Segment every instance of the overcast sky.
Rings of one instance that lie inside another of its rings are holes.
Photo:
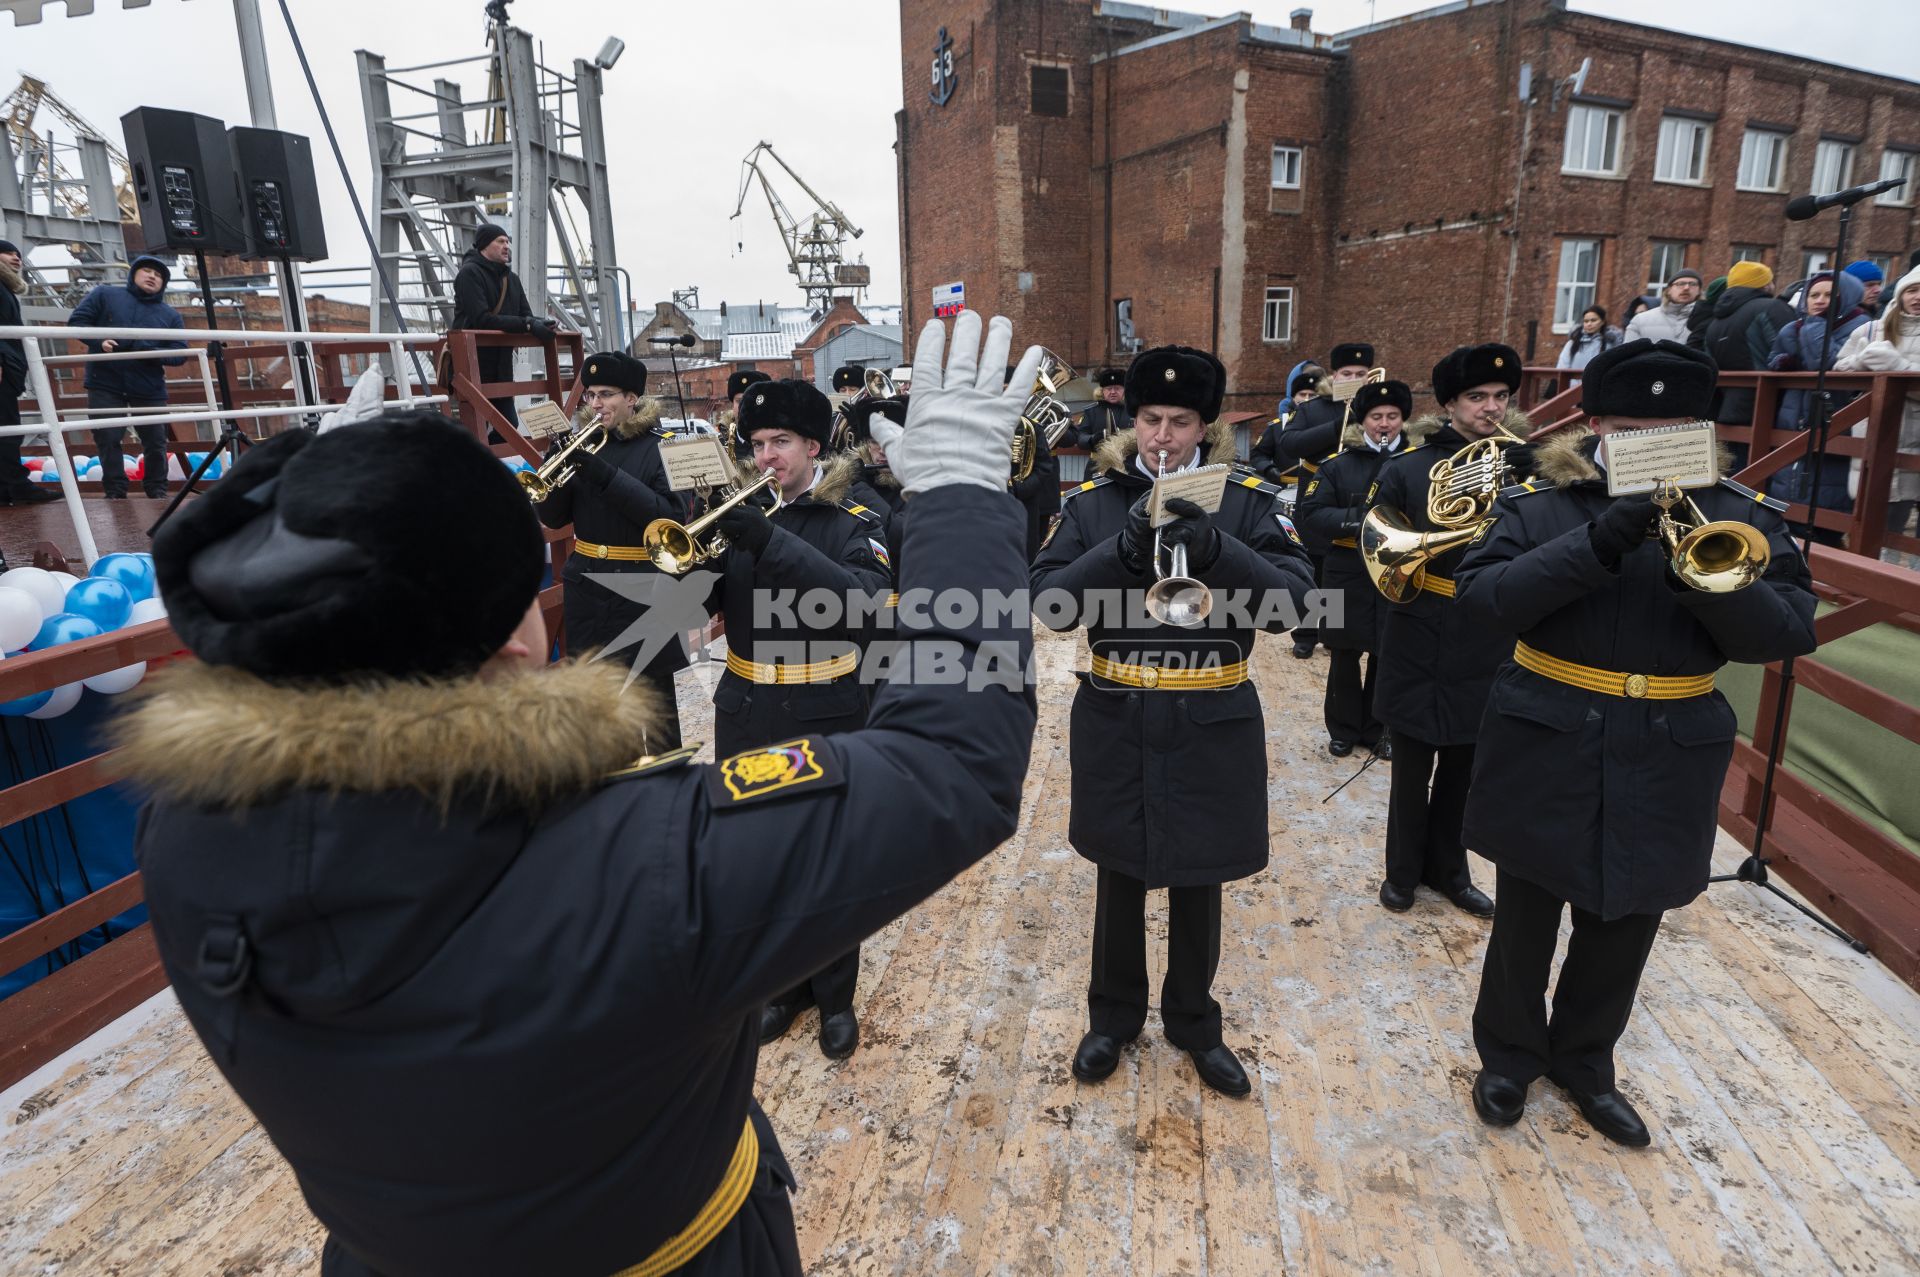
[[[797,3],[792,0],[706,0],[702,3],[618,0],[517,0],[512,18],[544,42],[546,61],[568,71],[573,57],[591,58],[608,34],[626,39],[627,53],[605,80],[618,260],[632,275],[643,312],[677,287],[698,285],[703,303],[800,300],[765,201],[754,192],[741,218],[732,221],[743,156],[763,138],[866,232],[851,248],[873,268],[873,300],[899,300],[893,116],[901,104],[899,7],[890,0]],[[117,142],[119,116],[142,104],[194,111],[239,124],[249,121],[229,0],[154,0],[147,8],[122,11],[117,0],[100,0],[93,16],[67,19],[58,0],[49,0],[42,23],[17,28],[0,12],[0,63],[37,75]],[[1848,0],[1825,8],[1793,0],[1572,0],[1574,9],[1910,77],[1920,75],[1920,0]],[[483,0],[289,0],[358,192],[364,194],[370,167],[353,51],[367,47],[397,67],[482,53],[485,28]],[[364,267],[368,257],[275,0],[262,0],[281,128],[313,136],[327,214],[327,236],[336,262]],[[1316,31],[1334,32],[1430,7],[1421,0],[1310,0]],[[1212,15],[1244,7],[1258,20],[1284,26],[1301,0],[1231,0],[1173,6]],[[470,101],[485,96],[477,81],[466,92]],[[805,197],[788,191],[798,213]]]

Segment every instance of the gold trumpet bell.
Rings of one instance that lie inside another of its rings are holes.
[[[768,490],[773,492],[773,509],[778,510],[782,503],[775,473],[768,470],[752,483],[730,494],[717,506],[688,525],[669,518],[659,518],[649,524],[643,532],[643,545],[654,567],[667,574],[681,575],[699,564],[715,557],[727,548],[727,539],[718,531],[709,531],[724,513]]]
[[[1729,520],[1699,524],[1677,535],[1671,530],[1663,530],[1672,568],[1678,578],[1693,589],[1711,593],[1728,593],[1746,588],[1762,578],[1770,562],[1771,552],[1765,535],[1747,523]]]
[[[1414,528],[1403,513],[1389,506],[1377,506],[1366,513],[1360,529],[1359,548],[1366,571],[1380,593],[1391,602],[1404,602],[1416,592],[1420,573],[1437,555],[1469,542],[1480,532],[1479,524],[1449,530],[1422,532]]]

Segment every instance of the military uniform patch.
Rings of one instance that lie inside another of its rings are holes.
[[[1492,516],[1483,520],[1473,536],[1468,543],[1469,547],[1481,544],[1486,538],[1500,516]]]
[[[844,781],[830,752],[818,746],[809,738],[802,738],[742,753],[721,761],[709,774],[709,794],[716,807],[726,807],[792,793],[802,789],[839,787]]]
[[[1307,496],[1311,496],[1320,484],[1319,478],[1315,477],[1307,486],[1303,495]]]
[[[1296,544],[1300,545],[1304,544],[1293,522],[1288,516],[1276,512],[1273,516],[1289,539]]]
[[[1051,517],[1048,529],[1039,548],[1043,550],[1048,546],[1060,527],[1062,520],[1062,516],[1056,513]]]

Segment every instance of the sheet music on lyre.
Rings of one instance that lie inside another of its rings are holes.
[[[1605,436],[1600,447],[1610,495],[1616,496],[1652,493],[1668,481],[1683,489],[1709,488],[1721,479],[1716,426],[1711,421],[1698,421],[1645,429],[1619,431]]]

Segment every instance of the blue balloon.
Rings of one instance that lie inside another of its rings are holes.
[[[47,690],[0,704],[0,716],[15,717],[23,717],[37,711],[49,702],[53,694],[53,689]]]
[[[27,651],[37,651],[63,644],[97,636],[105,632],[96,622],[87,617],[68,612],[61,612],[45,618],[35,638],[28,645]]]
[[[82,616],[94,622],[103,632],[117,629],[125,624],[134,600],[126,587],[117,580],[91,576],[78,582],[68,590],[64,606],[66,613]]]
[[[155,574],[151,561],[131,553],[120,552],[103,556],[95,562],[89,574],[90,578],[103,578],[117,582],[125,587],[131,602],[139,602],[152,596],[155,588]]]

